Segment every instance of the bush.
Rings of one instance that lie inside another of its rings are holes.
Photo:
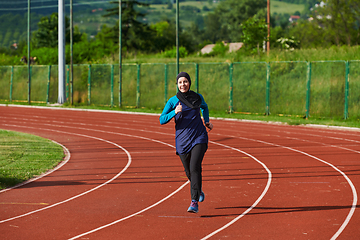
[[[5,66],[9,65],[10,66],[15,65],[19,65],[21,63],[20,60],[21,57],[17,56],[10,56],[4,53],[0,54],[0,66]]]
[[[165,57],[170,58],[175,58],[176,56],[176,47],[173,47],[173,49],[165,51],[164,53]],[[188,52],[185,47],[179,47],[179,56],[180,58],[184,58],[184,57],[188,56]]]
[[[227,52],[228,54],[229,48],[228,46],[225,46],[223,42],[218,42],[220,43],[216,43],[211,52],[207,54],[204,54],[204,57],[215,56],[224,56]]]
[[[31,51],[31,56],[36,57],[37,61],[36,59],[37,64],[42,65],[54,65],[58,64],[58,50],[59,49],[55,48],[44,47],[42,48],[35,49]]]

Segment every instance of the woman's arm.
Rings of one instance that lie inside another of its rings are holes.
[[[208,106],[205,101],[202,95],[200,94],[198,95],[201,97],[202,101],[202,103],[200,107],[201,109],[205,124],[205,125],[209,130],[210,132],[213,128],[213,124],[211,122],[210,124],[209,115],[209,111]]]
[[[176,114],[175,110],[176,106],[175,106],[178,101],[176,97],[177,96],[170,98],[166,104],[160,117],[159,118],[160,124],[162,125],[168,123]]]
[[[204,119],[205,124],[206,123],[209,123],[209,111],[208,106],[203,97],[201,94],[197,94],[201,97],[202,103],[200,107],[201,109],[202,115]]]

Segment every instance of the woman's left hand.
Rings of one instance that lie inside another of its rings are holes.
[[[213,128],[213,124],[209,122],[204,125],[209,129],[210,132]]]

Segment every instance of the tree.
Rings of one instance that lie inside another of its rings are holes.
[[[122,0],[122,41],[127,49],[132,50],[148,50],[151,44],[151,39],[154,33],[147,24],[145,24],[138,20],[139,19],[145,17],[145,14],[135,10],[135,6],[140,6],[147,7],[150,5],[134,0]],[[118,22],[115,26],[108,31],[104,33],[104,38],[115,43],[119,42],[119,26]],[[108,13],[103,16],[105,17],[119,15],[119,2],[109,2],[118,6],[106,10]]]
[[[359,26],[358,24],[360,19],[360,0],[325,0],[323,4],[316,8],[312,16],[314,20],[313,22],[317,25],[324,29],[332,38],[333,42],[337,45],[347,44],[348,45],[357,44],[359,40],[358,36]]]
[[[54,13],[47,17],[42,17],[38,23],[38,30],[34,32],[32,40],[35,48],[48,47],[53,48],[58,46],[58,13]],[[66,43],[70,43],[70,20],[66,16],[65,21],[65,31]],[[75,27],[73,37],[73,43],[81,41],[82,34]]]
[[[239,41],[241,38],[241,24],[247,20],[255,15],[258,11],[267,7],[267,0],[226,0],[219,3],[219,4],[215,10],[215,15],[219,16],[219,20],[222,24],[222,27],[226,28],[229,34],[230,41]]]
[[[176,22],[169,19],[164,19],[164,20],[150,26],[152,30],[156,33],[151,40],[151,45],[150,43],[149,49],[154,52],[169,50],[173,49],[176,44]],[[192,37],[188,32],[183,31],[180,25],[179,34],[179,41],[181,46],[185,47],[188,52],[192,52],[195,50],[194,43]]]
[[[168,9],[173,9],[173,5],[172,1],[168,1],[167,8]]]
[[[163,51],[171,48],[176,45],[176,35],[175,24],[168,20],[164,20],[152,25],[151,24],[151,28],[156,34],[154,38],[153,45],[153,51]]]
[[[45,17],[41,18],[39,23],[38,24],[38,30],[34,33],[33,37],[34,47],[37,48],[46,47],[50,47],[52,48],[57,46],[58,44],[58,15],[57,13],[53,13],[50,17]]]
[[[194,45],[198,45],[202,43],[204,40],[203,41],[203,36],[204,30],[202,29],[200,29],[199,25],[194,22],[193,21],[187,29],[186,32],[189,36],[193,37],[192,38],[192,42]],[[203,47],[202,45],[201,47]]]
[[[289,29],[289,32],[286,37],[294,36],[295,38],[296,39],[300,41],[300,47],[303,48],[309,48],[324,47],[324,48],[328,47],[332,45],[331,36],[327,34],[324,28],[321,28],[316,24],[307,20],[299,20],[296,25]]]
[[[242,24],[241,24],[243,35],[243,40],[242,40],[246,49],[252,52],[256,52],[256,50],[259,55],[260,53],[260,47],[266,40],[267,42],[267,25],[265,21],[266,20],[261,19],[249,18],[249,19]]]
[[[209,13],[205,16],[204,21],[204,26],[203,41],[205,40],[209,40],[213,43],[215,43],[222,40],[229,40],[227,28],[223,27],[221,21],[219,17],[216,13]]]

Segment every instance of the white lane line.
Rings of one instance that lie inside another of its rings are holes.
[[[264,163],[260,161],[253,156],[245,152],[235,148],[222,144],[211,141],[214,144],[216,144],[242,153],[250,157],[263,166],[263,168],[267,171],[268,175],[268,178],[266,186],[263,191],[262,193],[254,203],[246,210],[237,217],[222,227],[214,231],[201,239],[202,240],[208,239],[223,230],[227,228],[236,222],[241,218],[247,214],[249,212],[262,200],[269,189],[271,184],[272,178],[272,174],[271,172]]]
[[[350,186],[352,190],[353,198],[353,200],[351,208],[345,220],[336,233],[332,236],[331,240],[335,240],[342,232],[346,227],[353,215],[355,211],[357,204],[358,197],[357,194],[356,189],[352,182],[347,175],[335,166],[332,164],[314,156],[307,153],[303,152],[299,150],[294,149],[287,147],[283,147],[293,151],[298,152],[315,159],[331,167],[342,175],[346,180]]]
[[[110,223],[97,228],[87,232],[81,234],[73,237],[68,240],[70,240],[77,239],[81,237],[95,232],[100,230],[111,226],[125,220],[140,214],[158,205],[171,197],[184,188],[189,182],[189,180],[182,185],[175,191],[171,193],[171,194],[164,198],[152,205],[133,214],[127,216],[123,218],[117,220]]]
[[[250,207],[245,211],[240,216],[229,223],[222,228],[217,231],[220,231],[224,229],[232,224],[245,215],[255,207],[265,195],[269,188],[271,183],[271,173],[264,163],[261,162],[251,155],[243,151],[218,143],[210,141],[211,143],[219,145],[224,147],[229,148],[242,153],[252,158],[259,163],[265,168],[268,173],[268,179],[267,184],[264,190],[260,196],[251,207]],[[163,199],[147,208],[142,210],[138,212],[123,218],[106,225],[100,227],[72,238],[70,239],[76,239],[78,238],[89,234],[100,230],[113,225],[117,223],[144,212],[145,211],[159,204],[170,197],[171,196],[182,189],[185,185],[189,183],[190,182],[186,182],[186,183],[173,193],[164,199]],[[142,139],[150,140],[156,142],[165,144],[174,148],[172,145],[158,141],[160,140],[151,139],[144,137],[136,136],[127,134],[112,132],[105,131],[101,130],[84,128],[67,126],[57,125],[50,125],[53,126],[79,129],[83,130],[100,132],[104,133],[120,135],[139,138]]]
[[[355,186],[353,185],[351,181],[345,173],[344,173],[333,165],[325,161],[313,156],[315,159],[320,161],[330,166],[340,173],[346,179],[350,186],[352,190],[353,196],[353,202],[349,213],[347,217],[339,229],[333,236],[330,240],[335,240],[341,233],[346,227],[350,220],[356,209],[358,198]],[[328,146],[336,148],[338,148],[360,154],[360,152],[355,150],[335,145],[331,145],[323,143],[319,143],[325,145],[323,146]],[[288,137],[288,138],[293,139],[295,139],[301,141],[310,142],[310,143],[315,141],[303,140],[301,139]],[[295,150],[293,151],[297,151],[301,152],[301,151],[293,149]],[[346,140],[348,139],[344,139],[342,140]]]
[[[337,238],[345,228],[348,223],[350,220],[355,210],[357,202],[357,195],[356,190],[350,179],[341,171],[334,166],[327,162],[317,158],[311,155],[298,150],[283,146],[266,142],[258,140],[245,138],[241,138],[243,139],[253,141],[262,142],[262,143],[271,145],[281,147],[307,155],[316,159],[317,160],[322,161],[322,162],[331,166],[337,171],[343,175],[344,177],[348,182],[351,187],[353,194],[353,204],[351,209],[346,219],[340,228],[335,234],[331,240],[333,240]],[[232,136],[236,138],[240,138],[242,137],[238,137]],[[122,135],[128,135],[126,134],[119,134]],[[232,224],[231,222],[230,226]]]
[[[259,142],[265,144],[283,148],[293,151],[294,151],[312,158],[325,164],[331,167],[336,171],[340,173],[346,180],[350,186],[352,190],[353,198],[353,200],[351,208],[345,220],[336,233],[332,236],[331,240],[335,240],[342,232],[346,227],[353,215],[355,211],[357,204],[358,198],[357,194],[356,189],[352,182],[345,173],[344,173],[339,169],[332,164],[314,156],[305,152],[299,150],[284,146],[272,143],[254,139],[244,138],[245,137],[232,136],[226,135],[226,136],[236,138],[243,139],[243,140]],[[224,136],[220,134],[216,135],[222,136]],[[328,145],[332,147],[334,146],[332,145]]]
[[[268,190],[270,186],[271,180],[271,173],[264,163],[261,162],[251,155],[238,149],[233,148],[222,144],[210,141],[210,142],[224,147],[229,148],[242,153],[252,158],[259,163],[265,168],[268,173],[268,179],[267,184],[264,191],[263,192],[253,205],[246,210],[238,219],[234,219],[231,223],[228,224],[223,227],[224,229],[229,226],[245,215],[255,207],[265,195]],[[100,230],[113,225],[117,223],[137,215],[146,211],[153,207],[154,207],[167,199],[179,191],[186,185],[190,182],[188,181],[184,184],[174,192],[169,195],[169,196],[150,206],[138,212],[118,220],[106,225],[100,227],[72,238],[70,239],[75,239],[89,234]],[[113,132],[110,132],[101,130],[84,128],[67,126],[55,125],[50,125],[53,126],[79,129],[83,130],[99,132],[103,133],[121,135],[131,137],[154,141],[155,142],[164,144],[173,148],[175,147],[171,145],[157,140],[144,137],[132,135]],[[223,230],[223,229],[219,230],[219,231]],[[47,125],[49,124],[44,124]]]
[[[66,153],[65,155],[65,159],[53,169],[50,170],[34,178],[32,178],[22,183],[16,185],[12,187],[7,188],[0,191],[0,193],[3,193],[12,189],[14,189],[22,186],[37,180],[46,176],[55,171],[59,169],[66,164],[69,160],[71,156],[71,155],[68,149],[63,145],[53,140],[50,140],[53,142],[61,146]]]
[[[324,146],[329,146],[335,148],[337,148],[352,152],[360,154],[360,151],[359,151],[352,149],[336,145],[323,143],[323,142],[312,141],[304,139],[297,138],[293,137],[284,137],[288,139],[301,141],[309,143],[313,143],[320,144]],[[347,141],[354,141],[356,140],[342,139],[340,140]],[[279,138],[282,136],[275,135],[271,135]],[[358,143],[360,143],[360,141],[355,141]],[[315,136],[314,134],[313,136]]]
[[[68,199],[41,209],[36,210],[28,213],[11,218],[0,221],[0,223],[6,222],[12,220],[32,214],[38,212],[51,208],[56,206],[70,201],[91,192],[109,183],[122,174],[130,165],[131,161],[131,157],[127,150],[116,144],[106,140],[103,140],[99,138],[86,135],[66,132],[57,130],[31,127],[25,127],[28,128],[42,130],[75,135],[92,138],[95,139],[107,142],[119,147],[124,150],[127,154],[129,160],[127,166],[118,174],[108,181],[88,191]],[[91,233],[102,229],[108,227],[117,223],[125,220],[142,213],[158,205],[177,193],[187,185],[190,181],[187,181],[176,190],[171,193],[166,197],[162,199],[156,203],[146,208],[135,213],[118,220],[112,223],[102,226],[98,228],[74,237],[74,239]],[[126,134],[120,134],[125,136],[138,138],[142,139],[149,140],[169,146],[174,148],[174,146],[157,140],[144,137]],[[3,124],[7,126],[19,127],[23,127],[23,126]],[[94,129],[86,129],[88,130],[95,131]],[[111,132],[107,132],[107,133],[115,134]],[[99,132],[105,132],[104,130]]]
[[[268,173],[268,179],[267,184],[264,190],[258,199],[254,202],[252,206],[242,213],[242,215],[232,221],[217,231],[219,232],[232,224],[245,215],[255,207],[265,195],[269,188],[271,183],[271,173],[264,163],[263,163],[257,159],[253,156],[245,152],[235,148],[225,145],[211,141],[208,142],[227,148],[229,148],[242,153],[250,157],[259,163],[265,168]],[[135,216],[144,212],[158,205],[172,196],[179,191],[189,183],[189,181],[188,181],[184,184],[178,189],[165,198],[150,206],[144,209],[133,214],[115,221],[92,230],[76,236],[69,239],[70,240],[77,239],[84,236],[95,232],[111,226],[125,220]],[[214,235],[218,232],[215,232],[211,234]],[[117,133],[112,133],[115,134],[119,134]],[[206,239],[208,238],[204,238],[202,239]],[[123,134],[126,135],[128,134]]]
[[[72,133],[71,133],[49,129],[37,128],[21,126],[14,125],[10,125],[6,124],[6,126],[9,126],[35,129],[39,130],[52,131],[65,134],[69,134],[93,139],[105,142],[113,145],[121,149],[126,153],[128,157],[128,161],[126,166],[117,174],[114,177],[100,185],[87,191],[70,198],[65,200],[46,207],[36,210],[20,215],[0,221],[0,224],[6,222],[19,218],[26,216],[57,206],[65,203],[85,195],[98,189],[108,184],[113,181],[117,178],[124,172],[127,170],[131,163],[131,156],[129,152],[124,148],[121,146],[117,144],[104,139],[99,138],[87,135]]]
[[[41,109],[45,109],[69,111],[85,112],[104,113],[122,114],[135,115],[159,116],[161,115],[157,113],[145,113],[139,112],[119,111],[108,110],[88,109],[80,109],[72,108],[56,107],[42,106],[16,105],[0,104],[0,106],[7,107],[30,108]],[[210,117],[211,120],[220,121],[224,121],[236,123],[259,123],[266,127],[270,126],[275,128],[283,126],[289,126],[289,125],[282,123],[270,122],[266,121],[254,120],[241,119],[227,118],[222,118]],[[303,125],[299,125],[305,127],[321,129],[336,130],[359,131],[360,131],[360,128],[352,127],[332,126],[316,124],[307,124]],[[309,131],[313,131],[310,128]],[[308,129],[303,129],[306,130]]]
[[[325,136],[321,135],[311,134],[306,134],[306,136],[312,136],[321,138],[325,138],[323,137],[330,139],[345,141],[356,143],[360,143],[360,141],[351,139],[348,139],[340,137]],[[312,142],[319,143],[319,142],[302,139],[301,139],[294,137],[284,137],[286,138],[299,140],[307,142]],[[299,135],[301,133],[295,132],[284,131],[284,133],[293,134]],[[275,134],[274,134],[270,136],[275,136],[279,138],[283,138],[283,136]],[[335,146],[341,148],[340,146],[336,145],[332,145],[330,146]],[[329,145],[330,144],[325,144],[321,142],[321,144],[325,145]],[[346,149],[347,150],[351,151],[352,150]],[[354,150],[353,150],[353,151],[357,152]]]
[[[174,148],[174,146],[170,144],[157,140],[145,137],[138,136],[129,134],[119,133],[106,131],[94,129],[85,128],[76,126],[68,126],[52,124],[46,124],[44,123],[42,124],[47,126],[54,127],[64,128],[79,129],[84,130],[112,134],[116,134],[118,135],[132,137],[155,142]],[[168,134],[154,131],[140,130],[139,129],[123,128],[122,127],[119,129],[136,130],[141,132],[156,133],[166,135],[170,135]],[[94,126],[101,127],[103,126],[91,124],[81,124],[79,125],[90,126]],[[24,123],[29,123],[30,119],[21,119]],[[114,129],[119,127],[110,126],[110,128]],[[8,124],[3,124],[3,125],[8,126],[13,126]],[[65,124],[67,123],[63,122],[61,122]],[[36,122],[33,123],[36,124]],[[38,128],[33,128],[36,129]]]

